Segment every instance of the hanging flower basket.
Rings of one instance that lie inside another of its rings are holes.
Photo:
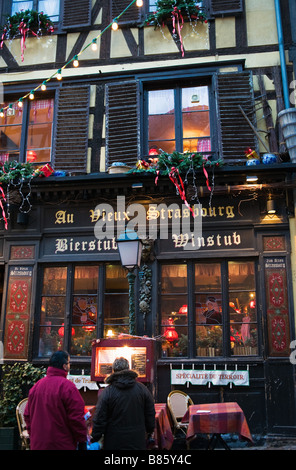
[[[148,15],[148,16],[144,23],[145,26],[154,25],[155,29],[160,28],[171,23],[173,26],[173,35],[180,40],[182,56],[184,56],[182,33],[182,29],[185,21],[196,22],[200,21],[203,23],[207,23],[207,18],[204,11],[198,4],[198,2],[191,0],[158,0],[156,3],[156,11]]]
[[[21,60],[24,61],[24,51],[26,47],[25,42],[27,37],[30,35],[37,37],[53,33],[54,29],[54,24],[47,15],[42,12],[38,12],[34,10],[22,10],[8,17],[6,23],[1,27],[2,33],[0,47],[2,50],[4,40],[9,40],[17,38],[20,38],[21,42]]]

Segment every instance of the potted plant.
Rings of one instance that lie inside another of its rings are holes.
[[[17,444],[17,429],[16,408],[19,402],[28,396],[29,390],[37,381],[45,375],[46,369],[42,367],[34,367],[30,362],[22,363],[15,362],[17,363],[4,365],[1,370],[0,391],[0,450],[12,450],[16,448]]]

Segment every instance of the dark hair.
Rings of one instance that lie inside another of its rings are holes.
[[[53,353],[49,361],[49,366],[54,367],[59,369],[63,369],[63,365],[67,363],[69,359],[69,353],[65,351],[58,351],[54,353]]]
[[[129,364],[128,360],[123,357],[121,357],[115,359],[112,365],[112,368],[114,372],[120,372],[118,371],[129,369]]]

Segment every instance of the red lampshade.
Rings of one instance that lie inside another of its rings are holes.
[[[181,315],[187,315],[188,309],[187,305],[183,305],[179,310],[178,314],[179,313]]]

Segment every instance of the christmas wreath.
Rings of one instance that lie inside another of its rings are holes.
[[[34,36],[39,37],[45,34],[51,34],[54,30],[54,25],[50,18],[47,14],[33,10],[22,10],[8,17],[5,23],[2,28],[2,33],[0,47],[2,50],[4,39],[14,39],[20,36],[21,42],[21,56],[22,62],[24,59],[24,53],[26,37],[30,34]]]
[[[148,15],[148,16],[144,23],[145,26],[152,25],[160,28],[169,22],[172,22],[173,28],[173,35],[174,39],[179,38],[181,48],[182,56],[184,56],[183,40],[182,35],[182,30],[184,23],[184,18],[192,22],[190,23],[199,21],[207,23],[207,19],[202,7],[200,6],[201,2],[190,0],[158,0],[156,3],[156,11]]]

